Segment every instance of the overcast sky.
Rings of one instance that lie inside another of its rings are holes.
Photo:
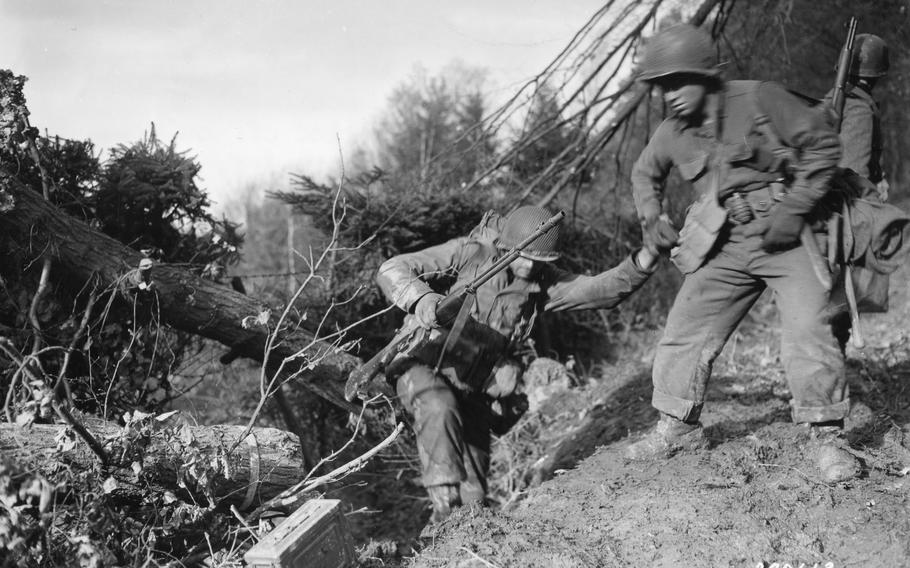
[[[543,68],[600,6],[604,0],[269,0],[160,0],[150,1],[76,0],[0,0],[0,65],[29,78],[25,91],[33,125],[51,133],[78,139],[91,138],[100,149],[139,139],[153,121],[161,137],[168,138],[179,130],[178,147],[192,149],[202,165],[203,184],[215,201],[223,202],[249,184],[296,170],[323,175],[336,168],[339,136],[344,150],[368,134],[395,86],[407,78],[418,62],[433,74],[455,59],[488,69],[492,99],[500,98]]]

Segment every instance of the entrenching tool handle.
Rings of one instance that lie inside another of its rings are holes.
[[[827,263],[827,259],[823,256],[813,233],[809,225],[804,225],[801,231],[800,236],[801,243],[807,251],[811,266],[817,278],[824,288],[827,293],[832,289],[833,284],[830,272]]]
[[[865,342],[861,328],[861,321],[859,313],[853,280],[853,273],[852,266],[846,257],[843,262],[844,270],[844,281],[846,297],[849,309],[852,329],[851,336],[851,341],[856,348],[861,349],[865,347]],[[849,207],[849,203],[845,201],[842,209],[842,213],[845,230],[850,230],[851,225],[851,217]]]
[[[851,340],[855,348],[860,349],[864,348],[866,344],[861,329],[861,322],[859,314],[852,275],[853,275],[852,266],[848,264],[844,265],[845,275],[845,289],[847,301],[849,308],[852,325]]]

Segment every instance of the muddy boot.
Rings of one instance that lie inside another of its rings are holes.
[[[451,513],[453,508],[461,505],[459,493],[459,488],[457,484],[445,484],[441,485],[435,485],[427,487],[428,494],[431,502],[433,511],[430,520],[430,524],[438,524],[448,517]]]
[[[843,435],[843,421],[829,423],[812,424],[810,428],[810,448],[821,478],[825,483],[836,483],[851,480],[860,474],[861,467],[857,459],[848,451],[849,447]]]
[[[629,446],[626,450],[626,458],[634,460],[641,460],[667,458],[682,450],[693,450],[705,447],[707,443],[701,423],[686,423],[666,414],[662,414],[658,422],[643,438]]]

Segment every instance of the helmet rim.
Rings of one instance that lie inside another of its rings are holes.
[[[504,225],[495,242],[496,247],[505,250],[509,250],[529,237],[540,225],[553,215],[544,208],[533,206],[523,206],[511,212],[505,219]],[[552,227],[545,233],[540,235],[525,248],[518,253],[521,257],[543,262],[550,262],[559,258],[560,238],[560,230],[558,225]]]
[[[674,75],[693,75],[711,79],[716,79],[721,75],[721,70],[718,66],[712,69],[690,68],[676,68],[664,70],[657,70],[646,72],[642,72],[637,79],[643,82],[655,82],[660,79]]]

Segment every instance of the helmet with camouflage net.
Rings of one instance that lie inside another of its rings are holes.
[[[523,206],[508,214],[496,243],[499,248],[510,249],[520,243],[532,234],[543,223],[550,219],[552,215],[547,209],[535,206]],[[547,262],[556,260],[559,256],[560,238],[560,225],[557,224],[529,244],[522,252],[522,256],[535,260]]]
[[[859,34],[855,37],[853,49],[850,75],[869,78],[885,76],[889,68],[889,58],[887,44],[878,36],[871,34]]]
[[[639,81],[655,81],[671,75],[688,74],[711,78],[716,78],[720,73],[715,48],[709,35],[702,30],[689,24],[677,24],[660,31],[647,42],[640,67]]]

